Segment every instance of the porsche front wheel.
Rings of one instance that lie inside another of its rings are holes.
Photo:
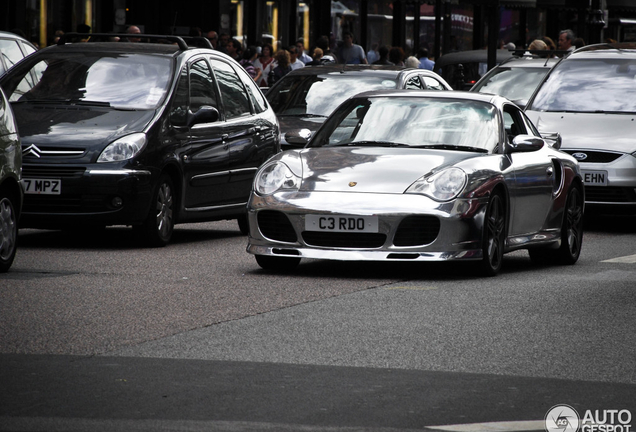
[[[482,245],[482,259],[479,263],[479,270],[483,275],[490,276],[494,276],[500,271],[502,264],[504,251],[505,229],[506,222],[504,201],[500,194],[493,194],[489,201],[484,221]]]

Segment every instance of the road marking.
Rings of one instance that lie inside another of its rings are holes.
[[[627,263],[631,264],[636,263],[636,255],[630,255],[628,256],[624,256],[602,261],[600,262],[613,263]]]
[[[428,430],[440,430],[450,432],[527,432],[545,430],[545,420],[538,420],[534,421],[519,421],[499,422],[483,423],[461,424],[452,425],[430,426],[425,427]]]
[[[384,289],[389,290],[433,290],[437,289],[437,287],[429,286],[398,286],[394,287],[387,287]]]

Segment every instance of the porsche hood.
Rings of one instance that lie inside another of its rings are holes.
[[[408,148],[358,147],[334,147],[330,148],[310,148],[299,151],[284,152],[281,157],[298,176],[298,171],[302,168],[302,180],[300,191],[348,192],[365,193],[402,193],[414,182],[424,175],[447,167],[466,159],[476,157],[476,153]]]

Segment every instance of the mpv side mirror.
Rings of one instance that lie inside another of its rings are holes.
[[[195,113],[190,115],[188,123],[189,127],[202,123],[210,123],[215,122],[219,119],[220,115],[218,110],[211,106],[201,106]]]

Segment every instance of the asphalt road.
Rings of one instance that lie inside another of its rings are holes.
[[[264,273],[244,250],[246,242],[233,221],[177,226],[173,244],[161,249],[140,248],[129,229],[112,227],[99,234],[22,230],[18,255],[10,272],[0,276],[0,431],[42,430],[315,431],[422,430],[442,426],[456,431],[543,430],[549,408],[567,403],[582,415],[588,410],[628,410],[636,416],[636,226],[632,218],[601,218],[587,221],[582,257],[574,267],[539,267],[532,264],[525,251],[506,255],[503,272],[497,278],[476,278],[463,267],[452,264],[303,262],[293,274]]]

